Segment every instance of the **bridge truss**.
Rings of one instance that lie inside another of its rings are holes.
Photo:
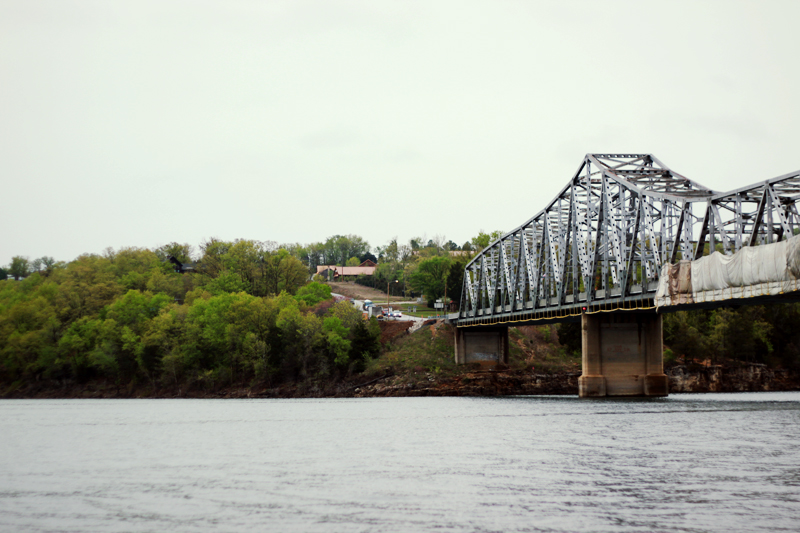
[[[670,169],[651,154],[587,154],[570,182],[545,208],[528,221],[489,245],[466,266],[460,308],[457,320],[459,326],[515,321],[563,320],[586,311],[652,308],[662,265],[684,259],[696,259],[715,250],[731,255],[742,247],[776,242],[800,232],[800,215],[796,206],[800,195],[800,171],[795,172],[729,192],[712,191]]]

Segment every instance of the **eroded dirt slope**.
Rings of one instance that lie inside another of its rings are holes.
[[[352,298],[360,300],[369,299],[378,305],[386,303],[386,292],[367,287],[351,282],[330,282],[326,283],[331,287],[333,293],[337,293]],[[401,301],[402,297],[390,296],[390,302]]]

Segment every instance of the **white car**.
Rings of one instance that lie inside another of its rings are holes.
[[[403,315],[402,314],[400,311],[395,311],[392,316],[395,318],[402,318]]]

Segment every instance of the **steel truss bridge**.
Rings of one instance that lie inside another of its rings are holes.
[[[800,170],[728,192],[715,192],[673,171],[651,154],[587,154],[569,183],[540,213],[489,245],[466,266],[459,314],[450,316],[459,327],[514,322],[542,323],[577,319],[580,314],[627,309],[652,309],[663,264],[696,259],[718,250],[731,255],[743,247],[778,242],[800,231],[800,215],[797,204],[800,197]]]

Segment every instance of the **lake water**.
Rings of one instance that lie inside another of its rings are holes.
[[[0,531],[108,532],[113,531],[195,532],[208,531],[410,532],[515,531],[613,532],[800,531],[800,393],[676,394],[664,399],[583,400],[573,397],[333,399],[299,400],[0,400]]]

